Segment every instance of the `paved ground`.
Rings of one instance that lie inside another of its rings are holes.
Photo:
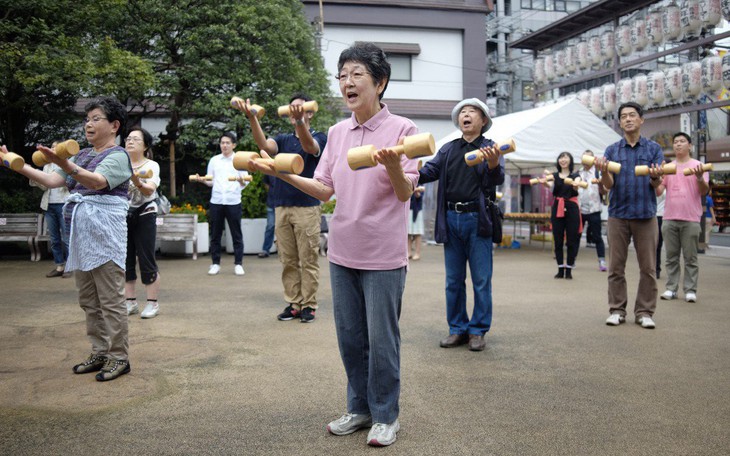
[[[437,342],[445,335],[442,247],[425,245],[423,257],[409,272],[402,318],[402,360],[401,431],[394,447],[378,450],[365,446],[365,431],[342,437],[329,436],[323,426],[345,411],[345,378],[335,343],[327,262],[322,258],[321,308],[314,323],[278,322],[274,316],[283,309],[278,258],[245,257],[246,276],[234,277],[231,256],[224,256],[221,275],[207,277],[208,259],[162,259],[161,315],[153,320],[130,319],[132,373],[111,383],[96,383],[91,375],[72,375],[70,367],[88,354],[82,312],[77,306],[73,280],[44,278],[51,262],[31,263],[24,257],[0,259],[0,288],[3,292],[0,326],[0,454],[180,454],[331,455],[375,453],[418,455],[469,454],[518,455],[713,455],[730,454],[730,258],[723,249],[702,257],[698,304],[659,301],[656,330],[645,330],[631,322],[616,328],[606,326],[606,275],[596,270],[594,251],[582,249],[574,281],[554,281],[555,266],[550,252],[535,245],[518,250],[498,250],[495,255],[494,320],[486,351],[474,354],[464,348],[440,349]],[[628,268],[631,309],[637,281],[636,262],[632,255]]]

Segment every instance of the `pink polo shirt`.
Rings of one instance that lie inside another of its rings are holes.
[[[691,159],[684,163],[676,161],[671,162],[676,164],[676,175],[665,175],[663,179],[663,183],[666,188],[666,196],[663,220],[675,220],[682,221],[699,222],[702,216],[702,202],[696,175],[684,176],[683,170],[689,168],[695,168],[701,164],[699,160]],[[709,182],[709,173],[705,172],[702,176],[706,182]]]
[[[396,145],[400,137],[418,133],[417,127],[409,119],[391,114],[386,105],[381,103],[382,109],[362,125],[358,124],[354,115],[349,119],[340,122],[330,128],[327,143],[314,175],[315,179],[334,189],[337,201],[334,213],[329,225],[328,254],[329,261],[347,268],[369,270],[390,270],[399,268],[407,265],[407,223],[410,201],[402,202],[398,200],[384,166],[380,165],[355,171],[351,170],[347,162],[347,152],[350,148],[371,144],[379,149]],[[406,174],[415,186],[418,179],[417,160],[412,160],[402,155],[401,162]]]

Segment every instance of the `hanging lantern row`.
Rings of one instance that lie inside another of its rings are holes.
[[[606,30],[599,34],[596,33],[573,44],[569,44],[558,50],[541,54],[534,62],[533,80],[540,86],[575,73],[580,70],[590,70],[612,62],[615,54],[625,58],[650,47],[656,47],[666,43],[695,38],[699,37],[703,29],[716,27],[723,17],[730,22],[730,0],[682,0],[662,3],[653,7],[642,17],[638,17],[629,22],[618,26],[613,30]]]

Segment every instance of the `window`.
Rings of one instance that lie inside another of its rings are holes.
[[[386,53],[387,59],[391,66],[391,81],[412,81],[411,66],[411,54],[406,54]]]

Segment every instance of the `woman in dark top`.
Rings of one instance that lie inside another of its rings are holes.
[[[559,172],[553,173],[554,180],[540,179],[543,185],[553,190],[554,200],[551,212],[551,219],[556,261],[559,268],[558,272],[555,276],[556,279],[572,279],[572,268],[574,267],[580,240],[580,228],[581,224],[577,185],[580,180],[579,174],[573,171],[574,164],[572,155],[568,152],[563,152],[558,156],[556,166]],[[565,263],[563,251],[564,239],[567,246],[567,263]],[[574,179],[572,185],[564,183],[566,178]]]

